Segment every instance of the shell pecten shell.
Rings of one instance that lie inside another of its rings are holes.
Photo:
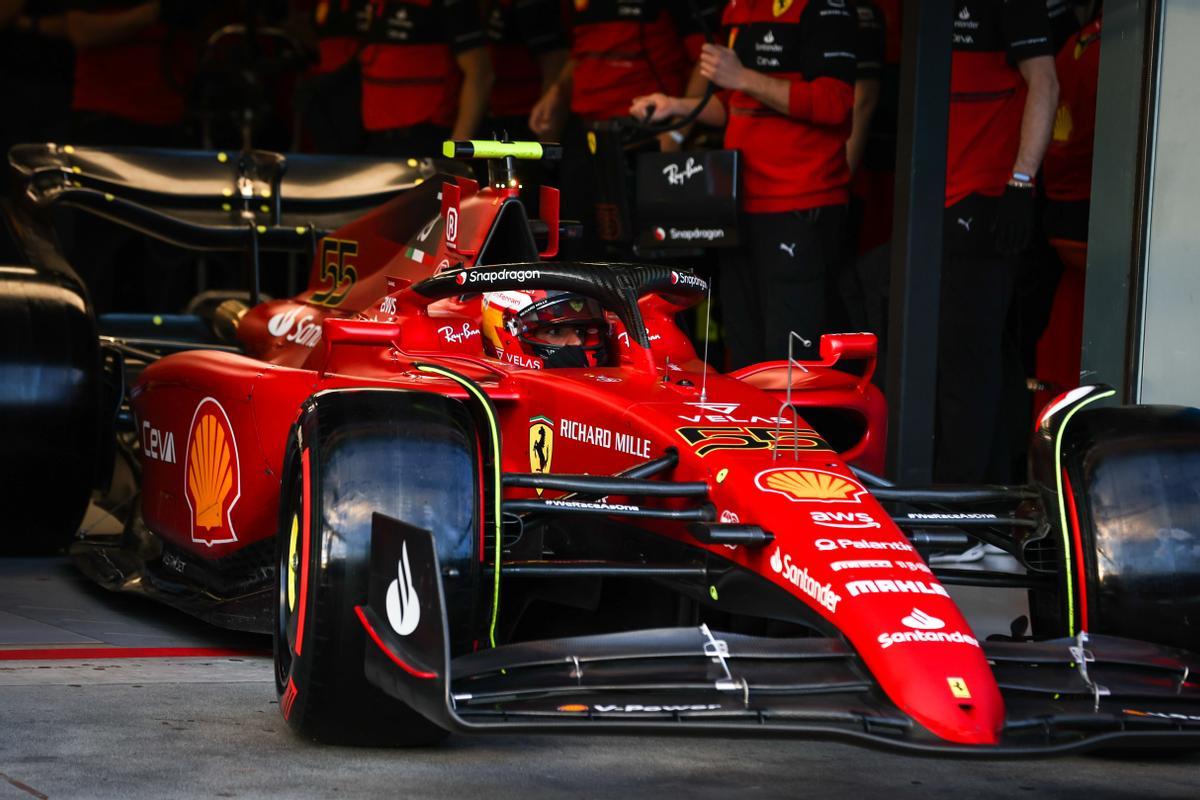
[[[195,509],[195,527],[210,529],[222,527],[224,505],[233,485],[230,446],[224,428],[213,413],[206,413],[198,422],[189,458],[188,471],[188,487]]]
[[[764,489],[781,493],[795,500],[836,501],[847,501],[856,500],[860,493],[864,491],[862,486],[853,481],[838,475],[824,471],[787,469],[770,471],[758,476],[759,486]]]

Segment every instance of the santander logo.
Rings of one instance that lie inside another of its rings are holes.
[[[388,620],[393,629],[399,636],[407,636],[415,630],[420,620],[420,602],[412,581],[406,541],[402,545],[401,558],[397,566],[397,578],[392,581],[388,587],[385,600]]]

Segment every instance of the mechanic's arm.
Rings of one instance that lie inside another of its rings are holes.
[[[855,173],[860,165],[865,152],[870,124],[878,103],[881,91],[881,81],[877,79],[860,79],[855,82],[854,93],[854,105],[852,113],[852,130],[846,145],[848,163],[851,174]]]
[[[677,129],[659,134],[660,150],[664,152],[672,152],[679,151],[695,123],[690,123]],[[684,99],[698,99],[703,96],[709,84],[708,80],[701,74],[699,62],[697,59],[684,91]],[[691,104],[689,108],[694,108],[695,104]],[[710,101],[710,106],[716,101]]]
[[[683,116],[692,112],[702,99],[701,97],[674,97],[659,92],[635,98],[631,105],[629,113],[639,121],[660,122],[673,117]],[[697,118],[698,122],[715,127],[723,127],[727,121],[726,108],[715,94]],[[653,106],[653,112],[647,119],[647,113]]]
[[[542,77],[541,91],[543,96],[559,78],[569,58],[569,51],[565,49],[558,49],[540,54],[536,58]]]
[[[740,91],[753,97],[765,105],[784,115],[822,125],[839,125],[846,121],[853,109],[853,91],[849,85],[835,78],[819,77],[811,81],[781,79],[744,67],[735,52],[729,48],[705,43],[701,56],[701,73],[722,88]]]
[[[1052,133],[1058,101],[1059,87],[1053,58],[1049,56],[1037,56],[1020,61],[1017,66],[1028,87],[1021,125],[1020,144],[1013,171],[1033,176],[1037,174],[1049,144]]]
[[[488,101],[494,79],[490,56],[486,47],[476,47],[456,54],[456,60],[463,74],[463,79],[459,96],[457,116],[451,132],[451,139],[469,139],[476,133],[485,115]]]
[[[66,35],[71,44],[77,48],[105,46],[125,41],[159,20],[161,12],[161,3],[157,0],[152,0],[115,13],[100,13],[77,10],[68,11],[66,17]]]
[[[575,65],[574,59],[568,58],[563,64],[559,74],[550,83],[532,109],[529,118],[529,127],[536,136],[544,140],[557,140],[561,135],[569,104],[572,88],[573,72]]]

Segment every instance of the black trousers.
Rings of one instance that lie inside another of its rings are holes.
[[[940,297],[935,480],[953,482],[1008,481],[1011,477],[1010,440],[1005,412],[1023,397],[1022,373],[1017,352],[1007,322],[1020,257],[1002,256],[995,249],[993,229],[998,198],[972,195],[945,210],[943,263]]]
[[[803,340],[795,342],[792,354],[798,358],[816,358],[820,335],[825,332],[828,273],[840,249],[847,215],[845,206],[838,205],[793,212],[741,214],[740,246],[721,257],[719,292],[729,366],[733,369],[766,360],[787,359],[790,334],[794,331]]]

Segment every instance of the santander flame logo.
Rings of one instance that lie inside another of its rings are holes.
[[[781,553],[781,549],[777,547],[770,560],[770,565],[774,572],[778,573],[782,572],[783,566],[783,562]]]
[[[917,630],[941,630],[945,625],[944,621],[926,613],[917,608],[913,608],[912,613],[902,618],[901,622],[908,627]]]
[[[388,587],[385,600],[387,617],[393,629],[399,636],[407,636],[417,628],[420,620],[420,602],[412,581],[406,541],[402,545],[401,558],[397,565],[397,578],[392,581]]]
[[[271,317],[267,324],[268,332],[275,337],[281,337],[288,333],[291,329],[298,315],[303,308],[302,306],[297,306],[288,311],[277,313]]]

